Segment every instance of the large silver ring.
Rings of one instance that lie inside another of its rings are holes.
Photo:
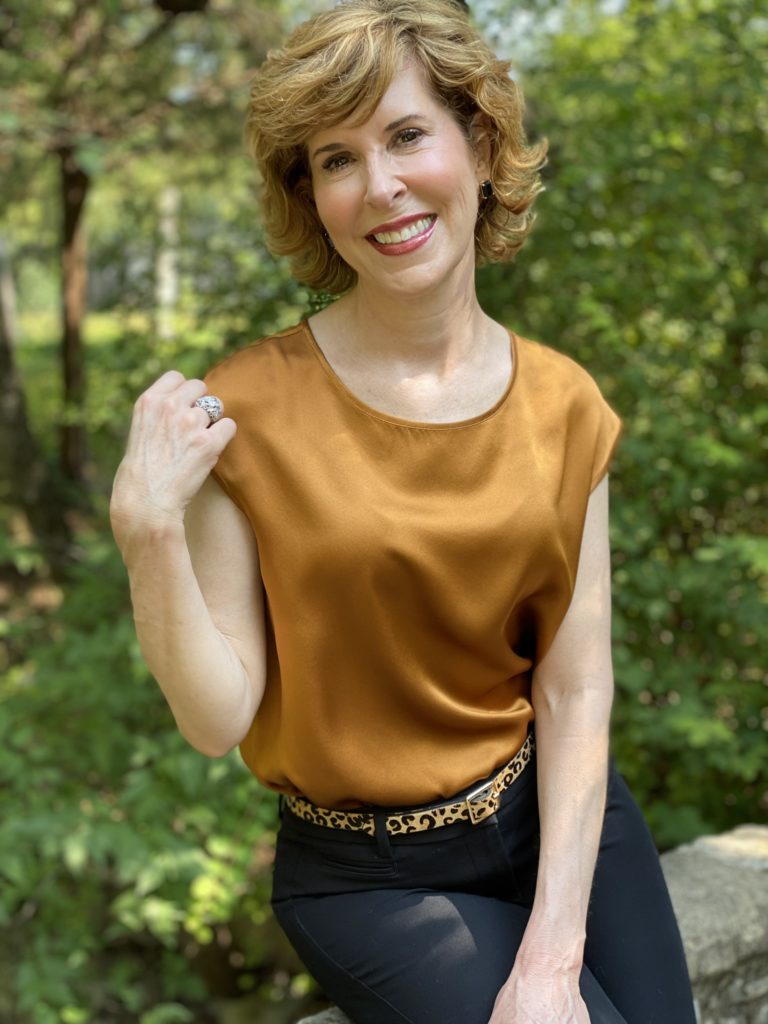
[[[223,403],[219,398],[213,395],[205,395],[195,400],[194,404],[207,413],[211,425],[216,422],[223,416]]]

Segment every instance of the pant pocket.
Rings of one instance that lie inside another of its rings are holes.
[[[326,839],[313,836],[306,841],[293,838],[278,843],[274,879],[273,900],[331,895],[385,887],[396,883],[399,876],[398,866],[393,857],[380,855],[374,842],[346,841],[338,838]]]
[[[535,775],[529,768],[523,784],[514,795],[514,799],[505,804],[497,814],[495,833],[504,860],[517,888],[516,901],[530,906],[534,897],[538,867],[540,840],[537,791]]]
[[[397,865],[392,858],[381,857],[374,852],[367,856],[359,857],[336,851],[330,853],[326,852],[322,854],[323,865],[329,872],[361,878],[368,878],[372,880],[384,878],[395,878],[399,875]]]

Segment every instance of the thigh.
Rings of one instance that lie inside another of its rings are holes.
[[[277,901],[274,907],[277,918],[300,957],[327,995],[358,1024],[488,1024],[496,996],[509,974],[528,919],[528,909],[512,903],[467,893],[390,888]],[[591,1024],[627,1024],[586,967],[581,977],[581,990],[589,1009]]]
[[[612,769],[609,778],[606,812],[588,916],[585,960],[602,987],[630,1024],[695,1024],[695,1012],[682,943],[655,846],[642,816],[623,779]]]

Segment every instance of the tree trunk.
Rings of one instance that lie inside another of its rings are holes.
[[[0,336],[5,344],[12,350],[16,342],[17,328],[17,310],[15,286],[11,267],[10,250],[6,239],[0,234]]]
[[[18,453],[28,448],[29,432],[24,397],[16,368],[14,355],[15,335],[15,291],[7,245],[4,238],[0,237],[0,378],[3,382],[0,391],[0,502],[10,504],[21,498],[25,487],[32,475],[25,480],[20,479],[18,472],[19,459]]]
[[[64,416],[60,440],[60,458],[62,473],[65,478],[77,483],[82,482],[85,476],[86,440],[83,418],[85,395],[85,369],[82,336],[82,325],[86,309],[87,295],[87,261],[86,238],[82,216],[91,179],[77,161],[74,149],[67,145],[59,149],[63,219],[62,260],[62,291],[63,327],[61,352],[64,390]]]
[[[156,335],[160,341],[169,341],[175,336],[175,320],[179,291],[178,256],[179,232],[178,216],[180,201],[180,191],[177,186],[170,184],[163,188],[158,201],[158,217],[159,241],[155,264],[155,301]]]
[[[36,538],[49,565],[56,571],[66,564],[71,538],[69,529],[63,514],[64,504],[60,491],[29,428],[25,399],[15,360],[15,292],[9,257],[4,240],[0,237],[0,378],[2,385],[0,392],[0,516],[8,534],[12,536],[11,522],[22,514],[29,530]]]

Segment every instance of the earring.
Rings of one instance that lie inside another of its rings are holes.
[[[494,193],[492,182],[489,180],[485,180],[479,185],[480,193],[480,198],[484,201],[493,197]]]
[[[329,248],[333,251],[335,251],[335,246],[331,238],[326,230],[323,230],[322,234],[325,241]]]

